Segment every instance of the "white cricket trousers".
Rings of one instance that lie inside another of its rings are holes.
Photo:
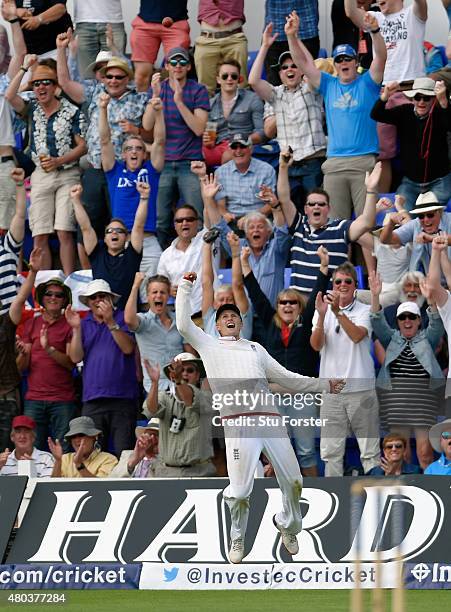
[[[278,483],[282,493],[282,511],[276,515],[276,520],[279,525],[291,533],[298,534],[302,529],[302,517],[300,509],[300,500],[302,488],[302,477],[298,462],[284,427],[278,433],[274,432],[264,437],[250,437],[249,428],[245,434],[247,437],[240,436],[238,431],[233,431],[236,437],[227,437],[227,431],[225,440],[228,472],[230,483],[223,492],[223,496],[230,510],[232,523],[230,532],[231,540],[245,537],[249,513],[249,498],[253,487],[255,470],[262,452],[267,456],[273,466]],[[269,429],[265,428],[266,434]]]

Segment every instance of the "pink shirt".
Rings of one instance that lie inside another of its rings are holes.
[[[218,26],[220,23],[227,24],[237,20],[241,21],[243,23],[245,22],[244,9],[244,0],[199,0],[198,21],[200,22],[204,21],[212,26]]]

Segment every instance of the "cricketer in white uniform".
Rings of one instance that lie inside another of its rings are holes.
[[[302,488],[302,477],[296,457],[277,409],[273,403],[261,401],[251,409],[244,400],[220,409],[224,424],[227,461],[230,484],[222,493],[231,513],[231,546],[228,557],[232,563],[239,563],[244,555],[244,542],[249,513],[249,498],[253,487],[254,475],[261,452],[265,453],[273,465],[283,498],[283,509],[273,519],[274,524],[281,534],[283,543],[290,554],[298,553],[297,535],[302,529],[302,518],[299,504]],[[222,397],[235,391],[235,397],[271,395],[269,383],[274,382],[291,391],[315,393],[328,392],[339,393],[344,385],[342,380],[327,381],[303,376],[287,370],[271,357],[260,344],[240,338],[242,322],[239,310],[234,304],[221,305],[216,314],[216,325],[221,338],[214,338],[195,325],[191,319],[190,298],[196,273],[187,273],[179,284],[176,299],[176,321],[179,332],[200,353],[214,398]],[[242,416],[256,423],[253,427],[227,426],[229,422]],[[278,425],[258,427],[262,416],[275,421]],[[237,388],[241,395],[236,395]]]

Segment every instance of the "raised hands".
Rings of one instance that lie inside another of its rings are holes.
[[[23,185],[25,178],[25,171],[21,168],[15,167],[11,172],[11,177],[14,181],[16,184],[16,186],[23,186]]]
[[[317,250],[316,254],[317,254],[320,260],[320,267],[327,268],[328,268],[329,264],[329,254],[327,249],[322,244]]]
[[[152,77],[151,81],[152,95],[153,98],[159,98],[161,93],[161,75],[159,72],[155,72]]]
[[[386,84],[385,85],[381,91],[381,95],[380,97],[382,101],[386,102],[395,92],[400,91],[400,86],[398,82],[390,82]]]
[[[382,283],[381,278],[379,274],[373,270],[369,272],[368,280],[371,293],[375,296],[379,296],[382,290]]]
[[[29,258],[29,263],[32,270],[36,272],[37,271],[41,270],[42,266],[43,254],[43,250],[39,247],[35,247],[32,251]]]
[[[201,180],[201,189],[202,195],[206,198],[210,198],[214,199],[216,195],[220,189],[220,185],[217,180],[216,176],[213,174],[205,175]]]
[[[231,250],[232,257],[236,257],[240,256],[240,240],[238,236],[238,235],[233,232],[228,232],[226,238]]]
[[[144,359],[144,365],[148,375],[152,383],[158,383],[158,382],[160,378],[160,367],[158,363],[152,364],[148,359]]]
[[[110,103],[111,98],[109,94],[105,93],[101,93],[99,96],[98,101],[99,107],[103,109],[105,109],[107,108],[109,103]]]
[[[70,195],[71,199],[78,201],[80,202],[83,191],[82,185],[80,184],[76,184],[71,187],[70,191]]]
[[[71,305],[69,304],[66,308],[65,312],[65,316],[66,320],[71,327],[75,330],[75,329],[79,329],[81,324],[81,321],[79,313],[75,310],[73,310]]]
[[[365,183],[367,191],[373,191],[378,192],[379,183],[382,171],[382,166],[381,162],[377,162],[374,167],[371,173],[366,172]]]
[[[58,439],[57,438],[54,442],[51,437],[48,437],[48,441],[47,439],[49,449],[54,458],[58,461],[58,460],[61,461],[63,454],[63,450],[61,445]]]
[[[292,11],[289,16],[286,17],[286,23],[284,29],[285,33],[288,37],[293,36],[297,36],[300,26],[300,19],[296,11]]]
[[[150,195],[150,186],[148,183],[142,182],[137,182],[136,184],[136,188],[140,195],[140,198],[144,200],[148,200]]]
[[[273,34],[273,24],[269,23],[265,28],[262,35],[262,47],[268,48],[269,49],[278,37],[278,33]]]

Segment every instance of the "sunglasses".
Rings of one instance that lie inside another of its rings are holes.
[[[446,440],[447,440],[451,439],[451,432],[445,431],[441,433],[441,437]]]
[[[418,319],[418,316],[412,313],[403,313],[396,318],[401,321],[408,320],[414,321],[414,320]]]
[[[239,78],[239,74],[237,73],[222,73],[220,76],[220,78],[224,81],[225,81],[230,77],[232,80],[237,81]]]
[[[431,102],[434,98],[436,96],[429,96],[421,94],[416,94],[413,98],[414,100],[418,102],[420,101]]]
[[[32,82],[33,87],[38,87],[41,85],[48,86],[57,84],[56,83],[56,81],[51,79],[39,79],[41,80],[36,80]]]
[[[435,216],[436,212],[435,210],[434,212],[422,213],[418,214],[417,217],[421,220],[425,219],[423,218],[431,219]]]
[[[102,292],[100,292],[93,295],[89,296],[88,295],[88,300],[92,300],[93,301],[99,299],[107,299],[109,296],[109,294]]]
[[[125,146],[124,148],[124,152],[140,152],[144,151],[144,147],[141,145],[138,145],[134,146]]]
[[[62,299],[66,296],[65,295],[63,292],[57,292],[53,291],[49,290],[51,291],[46,291],[44,294],[45,297],[53,297],[57,298]]]
[[[230,147],[232,150],[241,149],[247,149],[249,145],[245,145],[241,143],[232,143],[230,146]]]
[[[185,67],[189,64],[189,61],[185,59],[181,58],[182,59],[170,59],[168,63],[172,66],[175,67],[178,65]]]
[[[198,371],[194,368],[195,367],[189,366],[187,367],[183,367],[182,371],[185,373],[190,374],[192,374]]]
[[[384,448],[387,449],[399,449],[403,448],[403,444],[401,443],[391,443],[387,444],[386,444]]]
[[[108,80],[113,80],[121,81],[128,77],[125,75],[120,75],[106,74],[105,77]]]
[[[312,207],[316,206],[323,207],[328,206],[328,204],[327,202],[319,201],[307,201],[306,204],[307,205]]]
[[[280,67],[281,72],[282,71],[285,71],[291,69],[295,69],[298,67],[294,64],[285,64]]]
[[[341,279],[337,278],[339,279],[334,279],[333,283],[336,285],[340,285],[343,283],[350,285],[354,283],[354,280],[350,278]]]
[[[334,59],[334,63],[340,64],[344,62],[349,62],[354,60],[356,58],[348,56],[344,55],[345,56],[340,56]]]
[[[297,305],[299,304],[297,300],[284,299],[280,299],[282,300],[279,300],[278,304],[283,305]]]
[[[129,232],[123,228],[110,227],[112,228],[108,228],[105,230],[105,234],[114,234],[112,233],[121,234],[126,234]]]
[[[194,222],[198,220],[196,217],[191,216],[189,217],[183,217],[174,219],[174,222],[178,224],[180,224],[184,222],[185,221],[190,223]]]

